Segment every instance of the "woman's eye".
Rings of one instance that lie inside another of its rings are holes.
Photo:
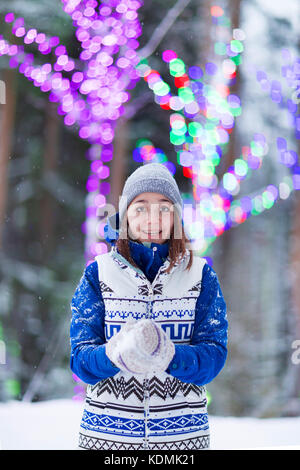
[[[138,213],[147,211],[148,209],[144,206],[140,206],[136,208],[136,212]],[[168,212],[170,211],[170,207],[168,206],[160,206],[160,211],[163,212]]]

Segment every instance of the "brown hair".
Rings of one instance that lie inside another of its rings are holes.
[[[190,239],[186,236],[183,225],[181,228],[181,238],[174,237],[174,232],[177,223],[177,227],[180,222],[176,210],[174,213],[174,224],[170,235],[169,244],[169,250],[170,264],[166,272],[168,274],[175,264],[177,262],[182,258],[184,254],[187,249],[185,244],[190,243]],[[139,268],[132,258],[131,256],[129,244],[130,237],[122,238],[120,236],[116,242],[116,246],[119,253],[128,261],[134,266]],[[120,228],[120,233],[128,228],[126,214],[122,220],[122,224]],[[193,254],[192,250],[188,250],[190,254],[190,258],[186,269],[190,269],[192,265],[193,259]],[[126,232],[128,235],[128,230]]]

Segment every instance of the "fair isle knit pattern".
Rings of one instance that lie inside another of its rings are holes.
[[[206,387],[183,382],[166,372],[153,375],[134,375],[120,371],[113,376],[88,386],[84,412],[81,423],[79,444],[82,449],[138,449],[200,449],[209,447],[209,429],[207,412]],[[175,264],[170,273],[165,273],[170,261],[169,256],[159,270],[152,285],[141,270],[132,268],[117,251],[114,247],[110,252],[96,257],[98,265],[98,276],[105,308],[104,324],[106,341],[120,330],[123,324],[130,319],[150,318],[159,323],[166,333],[175,344],[183,345],[190,344],[195,320],[195,305],[201,289],[201,274],[205,263],[204,259],[195,257],[190,271],[185,270],[189,259],[189,252]]]
[[[79,445],[80,449],[89,450],[144,450],[143,444],[134,444],[129,442],[123,441],[122,442],[114,440],[114,441],[103,440],[89,437],[80,433],[79,440]],[[159,450],[201,450],[208,449],[210,444],[210,436],[206,435],[199,438],[191,439],[186,439],[181,441],[169,443],[170,442],[166,442],[152,443],[150,440],[150,446],[152,451]]]
[[[96,257],[98,264],[98,274],[105,306],[105,330],[106,340],[110,339],[115,333],[119,331],[122,325],[131,318],[138,320],[144,318],[150,318],[159,323],[174,343],[189,343],[195,318],[195,303],[199,295],[201,287],[201,275],[205,260],[201,258],[196,258],[190,271],[184,271],[190,257],[187,251],[183,260],[176,263],[171,272],[166,273],[169,262],[169,257],[159,270],[152,284],[141,271],[134,269],[123,261],[123,257],[118,253],[114,247],[110,253]]]

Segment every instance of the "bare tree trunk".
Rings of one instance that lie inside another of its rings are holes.
[[[110,172],[111,191],[109,196],[110,198],[110,204],[113,204],[117,213],[118,211],[119,197],[121,194],[126,177],[126,169],[128,146],[128,128],[129,126],[127,118],[121,118],[118,122],[115,134],[114,147],[114,157],[111,163]]]
[[[44,139],[45,137],[44,165],[43,170],[45,179],[47,179],[47,172],[56,172],[58,164],[59,128],[59,122],[57,118],[56,104],[48,102],[47,105],[45,132]],[[55,203],[52,196],[47,192],[45,192],[42,197],[41,201],[40,230],[40,237],[43,247],[43,258],[48,257],[51,253],[54,247],[55,233]]]
[[[141,58],[146,58],[153,54],[162,40],[166,35],[169,30],[173,25],[177,19],[192,0],[178,0],[174,5],[168,12],[159,25],[158,25],[148,43],[143,48],[138,51]]]
[[[201,41],[199,63],[205,64],[207,62],[212,59],[213,53],[212,22],[211,14],[210,9],[213,4],[213,0],[207,0],[199,6],[198,12],[199,22],[201,17],[205,20],[201,23],[204,23],[203,27],[205,31],[204,33],[202,28]]]
[[[1,111],[2,111],[0,127],[0,249],[3,244],[3,234],[5,219],[5,215],[7,200],[7,195],[8,185],[7,181],[8,165],[9,159],[11,155],[13,130],[15,118],[16,96],[16,71],[9,69],[3,71],[3,76],[5,87],[4,87],[6,96],[4,100],[5,104],[1,104]]]
[[[300,340],[300,265],[300,192],[295,190],[294,201],[294,213],[292,214],[291,245],[291,260],[292,282],[292,302],[295,321],[296,340]],[[300,365],[298,363],[298,370],[294,372],[296,373],[295,393],[294,397],[299,400],[300,392],[300,373],[299,369]],[[297,145],[298,155],[300,155],[300,141],[297,139]],[[300,39],[298,39],[298,53],[300,50]],[[298,113],[299,115],[300,105],[298,101]],[[298,404],[298,414],[300,407]]]
[[[224,174],[231,165],[233,165],[235,159],[237,143],[236,128],[234,127],[231,133],[227,150],[226,154],[222,158],[219,166],[217,171],[219,180],[220,181]],[[230,6],[231,28],[234,29],[239,28],[240,16],[241,0],[233,0],[229,2]],[[228,254],[230,253],[230,234],[228,230],[223,233],[222,238],[222,245],[224,257]],[[240,77],[238,72],[237,72],[234,83],[231,85],[230,90],[231,94],[239,95],[240,89]],[[224,266],[228,266],[227,260],[224,258]]]
[[[223,157],[218,168],[218,174],[220,180],[224,174],[230,166],[232,166],[236,157],[237,137],[236,132],[236,128],[234,127],[231,132],[228,146],[226,154]],[[229,3],[230,7],[230,11],[231,27],[232,30],[239,28],[240,18],[241,0],[231,0]],[[237,72],[233,82],[230,87],[230,93],[239,96],[241,83],[240,78],[240,74],[237,68]]]
[[[299,191],[295,191],[293,212],[291,218],[292,223],[290,241],[290,260],[291,282],[291,287],[292,309],[291,315],[293,315],[294,325],[294,340],[300,340],[300,196]],[[294,398],[299,397],[300,391],[300,379],[299,364],[295,365],[293,363],[295,378],[294,389]],[[291,355],[293,351],[291,348]],[[299,143],[297,147],[300,147]]]
[[[288,255],[289,269],[289,276],[290,300],[291,312],[288,312],[288,332],[292,340],[297,342],[297,350],[300,339],[300,193],[297,189],[292,196],[292,209],[290,217],[291,222],[289,238],[289,251]],[[293,362],[292,357],[295,351],[291,343],[290,355],[290,359],[288,363],[286,378],[286,386],[289,394],[288,396],[289,402],[286,409],[286,415],[299,416],[300,410],[299,395],[300,397],[300,364]],[[299,156],[300,148],[300,143],[298,139],[296,143]],[[298,52],[300,49],[300,40],[298,40]],[[298,113],[300,106],[298,102]]]

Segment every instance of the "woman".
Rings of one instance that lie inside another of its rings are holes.
[[[70,333],[71,337],[71,370],[88,385],[84,412],[80,426],[79,448],[105,450],[179,450],[208,449],[210,439],[205,385],[213,380],[224,366],[227,354],[227,327],[226,306],[216,274],[203,258],[196,256],[187,247],[188,240],[184,232],[182,218],[182,200],[175,180],[164,164],[150,163],[136,169],[126,181],[119,204],[119,212],[109,219],[106,228],[106,240],[111,242],[112,251],[98,256],[85,270],[71,302],[72,316]]]

